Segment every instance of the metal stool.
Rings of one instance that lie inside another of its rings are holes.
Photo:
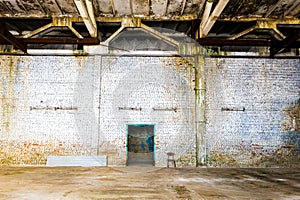
[[[169,169],[169,163],[171,162],[174,166],[176,169],[176,161],[174,157],[175,153],[171,152],[168,152],[167,155],[168,157],[167,162],[167,166]]]

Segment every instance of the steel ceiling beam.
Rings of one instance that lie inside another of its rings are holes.
[[[298,10],[296,9],[300,7],[300,2],[299,1],[295,1],[291,7],[286,11],[284,12],[284,16],[287,16],[288,15],[295,10]]]
[[[274,48],[273,53],[276,54],[285,50],[291,48],[296,44],[297,44],[297,41],[300,37],[300,31],[298,30],[296,30],[291,33],[293,34],[291,34],[283,40],[280,43],[279,47],[275,48],[277,47]],[[300,46],[299,44],[297,48],[300,48]]]
[[[110,0],[110,3],[112,8],[113,16],[117,15],[116,14],[115,6],[114,1],[115,0]]]
[[[79,13],[83,20],[88,30],[91,37],[97,37],[97,29],[96,22],[93,10],[92,4],[90,0],[87,0],[85,1],[86,3],[83,2],[83,0],[74,0],[74,2],[79,12]]]
[[[64,27],[64,26],[69,28],[73,33],[75,35],[79,38],[84,38],[73,28],[72,23],[72,18],[66,17],[53,17],[52,20],[52,22],[33,31],[23,36],[23,38],[29,38],[42,32],[52,27]]]
[[[269,17],[269,16],[281,3],[285,0],[278,0],[276,4],[271,7],[269,11],[268,9],[268,11],[265,15],[264,17]]]
[[[182,16],[184,12],[186,5],[186,0],[182,0],[182,6],[180,14]]]
[[[41,4],[39,0],[36,0],[36,1],[40,8],[43,12],[43,13],[47,15],[48,14],[45,10]]]
[[[1,38],[13,45],[15,48],[19,49],[25,53],[27,53],[27,47],[26,43],[25,43],[14,36],[8,31],[5,28],[5,22],[2,20],[0,20],[0,28],[1,26],[0,33],[0,38]]]
[[[234,40],[222,39],[200,38],[196,40],[200,45],[205,46],[214,46],[218,47],[227,46],[254,46],[267,47],[271,46],[279,48],[283,48],[285,45],[285,44],[282,40],[281,42],[277,41],[278,42],[266,40],[262,40],[254,39],[256,40],[248,39],[238,39]],[[294,40],[289,46],[289,48],[300,48],[300,42]],[[290,39],[291,42],[294,39]]]
[[[100,40],[97,38],[22,38],[21,40],[26,44],[71,44],[88,45],[96,45],[100,44]]]
[[[213,0],[209,0],[207,1],[206,2],[206,3],[203,15],[202,14],[202,19],[200,25],[200,29],[201,31],[204,27],[210,15],[213,3]]]
[[[216,6],[211,14],[207,20],[207,21],[203,26],[202,28],[200,25],[200,37],[206,37],[213,26],[219,17],[226,6],[228,4],[229,0],[219,0]]]
[[[164,7],[164,11],[163,16],[166,16],[167,14],[169,4],[169,0],[165,0]]]
[[[135,15],[134,14],[133,9],[133,1],[131,0],[129,0],[130,8],[131,16]]]
[[[231,37],[229,39],[233,40],[238,38],[242,37],[242,36],[247,34],[254,30],[259,29],[268,29],[272,30],[276,33],[276,37],[280,40],[281,40],[285,38],[285,35],[284,35],[278,30],[277,25],[282,24],[299,24],[300,20],[280,20],[266,21],[258,20],[260,21],[256,21],[256,25],[253,26],[239,33],[238,33]]]

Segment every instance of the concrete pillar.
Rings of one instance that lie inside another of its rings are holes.
[[[205,80],[205,65],[204,58],[202,54],[200,54],[195,56],[195,113],[196,135],[196,148],[197,166],[202,166],[206,165],[206,140],[205,133],[206,129],[205,110],[205,95],[206,91]]]
[[[195,121],[196,153],[196,166],[206,166],[206,139],[205,135],[206,130],[205,107],[205,96],[206,92],[205,77],[205,65],[204,58],[203,49],[200,45],[193,43],[188,44],[181,44],[179,50],[180,55],[182,55],[185,59],[189,59],[193,58],[193,61],[190,61],[194,64],[195,74]]]

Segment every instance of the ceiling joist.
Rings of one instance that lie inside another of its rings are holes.
[[[72,31],[74,35],[79,38],[83,38],[83,36],[74,29],[72,25],[72,18],[66,17],[53,17],[52,20],[52,22],[29,33],[23,36],[23,38],[28,38],[33,37],[33,36],[38,34],[52,27],[67,27]]]
[[[71,44],[88,45],[98,45],[100,42],[101,41],[97,38],[23,38],[21,39],[24,43],[29,44]]]
[[[182,0],[182,6],[180,14],[182,16],[184,12],[186,5],[186,0]]]
[[[25,53],[27,53],[27,47],[26,43],[25,43],[14,36],[8,31],[5,28],[5,22],[2,20],[0,20],[0,27],[3,27],[0,30],[0,38],[4,39],[6,41],[11,44],[16,48],[19,49]]]
[[[201,27],[200,25],[200,37],[206,37],[213,26],[219,17],[226,6],[228,4],[229,0],[219,0],[216,6],[204,25]]]
[[[258,20],[254,26],[247,29],[229,38],[231,40],[233,40],[241,37],[257,29],[267,29],[272,30],[276,33],[275,37],[276,37],[280,40],[284,39],[286,36],[278,30],[278,25],[287,25],[300,24],[300,20],[290,19],[292,20]]]
[[[85,3],[81,0],[74,0],[74,2],[86,26],[88,30],[91,37],[97,37],[97,27],[95,17],[94,15],[92,2],[90,0],[86,0]]]
[[[273,53],[276,54],[280,52],[288,49],[293,47],[294,44],[298,42],[297,41],[300,37],[300,32],[299,30],[297,31],[298,30],[294,31],[290,35],[280,42],[280,46],[277,47],[273,49]]]
[[[265,17],[269,17],[269,16],[281,3],[285,0],[278,0],[276,4],[272,6],[270,10],[268,10],[268,11],[265,15]]]

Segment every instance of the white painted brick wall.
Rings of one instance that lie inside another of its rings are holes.
[[[108,165],[124,165],[126,161],[126,124],[155,124],[156,166],[166,166],[166,152],[174,151],[182,166],[195,165],[194,70],[180,58],[170,57],[126,57],[92,56],[88,57],[60,56],[0,56],[0,92],[1,96],[0,107],[0,164],[45,164],[47,155],[97,155],[97,153],[108,156]],[[262,59],[206,58],[206,70],[207,96],[206,107],[207,129],[206,138],[209,164],[215,166],[265,166],[267,160],[273,160],[273,166],[279,161],[291,160],[299,154],[299,133],[282,126],[291,120],[286,114],[285,109],[293,107],[299,99],[300,89],[299,59]],[[245,111],[222,111],[222,108],[229,109],[245,109]],[[164,110],[152,110],[157,109],[177,108],[177,112]],[[142,110],[126,110],[118,108],[137,108]],[[292,154],[295,147],[298,154]]]
[[[171,151],[175,152],[178,157],[195,156],[195,142],[193,110],[194,110],[194,98],[193,83],[191,78],[194,73],[190,70],[179,70],[175,63],[178,58],[148,57],[120,57],[116,58],[110,57],[104,57],[102,61],[101,97],[100,108],[100,135],[101,141],[100,146],[108,148],[111,153],[108,157],[108,163],[113,165],[124,164],[126,160],[126,124],[155,124],[155,142],[156,146],[155,157],[155,162],[156,166],[166,166],[166,152]],[[177,112],[162,110],[152,110],[155,109],[166,109],[169,108],[177,108]],[[126,110],[119,108],[135,108],[141,110]],[[105,152],[105,148],[102,148],[101,151]],[[191,166],[196,164],[191,161]]]
[[[206,63],[207,97],[206,118],[207,116],[207,146],[210,159],[217,157],[220,159],[218,162],[212,161],[211,165],[234,165],[255,166],[264,164],[262,160],[280,160],[278,153],[287,145],[284,137],[294,137],[294,146],[299,149],[299,132],[291,133],[283,130],[282,126],[285,116],[284,110],[296,104],[300,97],[300,64],[298,59],[285,60],[283,59],[265,59],[207,58]],[[241,109],[245,108],[245,111],[222,111],[221,108],[237,109]]]
[[[194,157],[195,146],[193,118],[194,102],[192,77],[193,73],[191,69],[181,70],[177,65],[181,58],[143,57],[85,57],[35,56],[28,57],[8,56],[1,56],[2,72],[1,92],[7,100],[1,101],[2,116],[1,123],[1,132],[2,144],[1,149],[4,153],[5,163],[32,164],[43,164],[47,155],[96,155],[99,150],[101,154],[108,155],[108,165],[124,165],[126,161],[126,124],[155,124],[156,132],[156,166],[166,166],[166,151],[174,151],[178,157]],[[171,111],[154,111],[153,108],[177,108],[177,112]],[[118,107],[139,107],[141,111],[122,110]],[[14,160],[6,160],[10,156]],[[194,165],[194,161],[190,161],[190,165]]]

